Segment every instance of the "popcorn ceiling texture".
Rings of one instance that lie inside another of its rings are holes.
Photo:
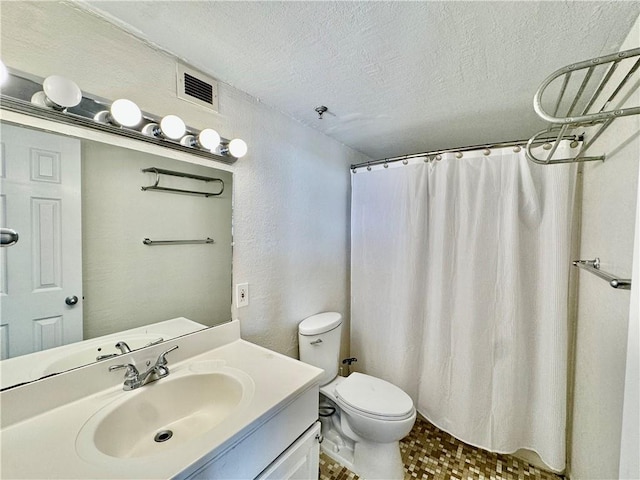
[[[606,1],[586,2],[513,1],[479,2],[426,1],[416,2],[329,2],[190,2],[90,1],[88,5],[121,20],[130,30],[184,58],[187,62],[371,157],[378,158],[428,150],[497,141],[525,139],[546,127],[532,110],[532,98],[540,82],[554,70],[574,62],[616,51],[640,11],[639,2]],[[327,105],[331,111],[320,121],[313,109],[318,105]]]
[[[72,5],[52,2],[1,2],[1,57],[8,66],[43,77],[56,73],[69,76],[88,92],[111,99],[127,97],[137,102],[142,109],[158,115],[178,114],[193,128],[215,127],[225,138],[241,137],[249,144],[249,154],[231,167],[213,163],[215,167],[231,170],[234,176],[234,240],[233,267],[234,283],[249,282],[250,306],[233,311],[233,318],[240,318],[243,338],[293,357],[297,357],[297,325],[304,317],[326,310],[343,312],[348,323],[349,293],[348,225],[349,219],[349,164],[368,159],[353,150],[269,108],[256,99],[227,85],[220,84],[220,115],[175,98],[175,58],[154,48],[114,26]],[[348,345],[348,328],[342,343]]]

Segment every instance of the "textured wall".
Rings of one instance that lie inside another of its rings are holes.
[[[235,195],[234,202],[234,283],[250,282],[250,306],[233,312],[233,316],[240,319],[244,338],[291,356],[297,356],[296,324],[306,316],[325,310],[337,310],[348,315],[349,295],[348,280],[349,164],[366,159],[352,150],[262,104],[258,100],[228,86],[220,85],[220,115],[177,99],[175,93],[175,59],[105,22],[70,5],[48,2],[1,2],[1,57],[8,66],[42,76],[58,73],[72,78],[86,91],[108,98],[130,97],[143,109],[161,116],[174,112],[195,128],[214,127],[226,138],[241,137],[249,144],[249,154],[233,166]]]
[[[586,272],[580,272],[577,328],[571,458],[571,479],[609,479],[618,478],[627,339],[629,313],[630,291],[613,289],[603,280]],[[638,159],[640,155],[640,119],[636,116],[618,119],[598,142],[603,151],[608,154],[605,163],[585,163],[583,176],[582,227],[580,257],[585,260],[600,257],[603,269],[623,278],[631,278],[638,174]],[[640,18],[632,29],[621,50],[640,47]],[[640,99],[637,94],[633,102],[636,107]]]

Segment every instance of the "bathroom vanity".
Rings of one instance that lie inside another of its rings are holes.
[[[238,479],[259,478],[317,478],[320,431],[317,419],[320,375],[322,370],[242,340],[238,322],[234,321],[145,348],[1,392],[2,418],[0,437],[2,444],[2,478],[122,478]],[[123,369],[110,371],[111,367],[133,362],[142,371],[162,354],[177,345],[178,349],[166,353],[170,375],[128,392],[123,390]]]
[[[83,96],[81,108],[64,111],[30,103],[31,96],[44,88],[40,79],[12,74],[12,81],[4,86],[0,115],[4,157],[3,193],[11,192],[12,205],[32,205],[32,199],[41,200],[33,218],[13,212],[10,241],[0,260],[12,284],[12,295],[3,295],[0,335],[1,380],[0,477],[10,479],[254,479],[317,478],[319,446],[318,399],[321,370],[242,340],[238,322],[230,322],[233,179],[229,166],[236,160],[223,152],[232,142],[223,140],[217,152],[99,120],[109,101]],[[63,202],[67,213],[56,228],[46,227],[57,219]],[[39,189],[60,184],[60,192],[49,188],[44,195]],[[61,195],[73,192],[72,204]],[[144,385],[145,379],[162,377]],[[211,191],[202,182],[214,184]]]

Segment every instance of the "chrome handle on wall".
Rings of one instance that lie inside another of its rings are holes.
[[[7,247],[15,245],[19,239],[19,234],[15,230],[8,228],[0,228],[0,247]]]

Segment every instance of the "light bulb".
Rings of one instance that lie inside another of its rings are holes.
[[[47,99],[54,103],[56,105],[64,108],[77,106],[81,102],[82,98],[82,93],[77,84],[67,78],[57,75],[53,75],[46,78],[43,83],[43,89]]]
[[[162,134],[166,137],[174,140],[178,140],[184,135],[186,131],[186,127],[184,121],[175,115],[168,115],[162,118],[160,123],[160,127]]]
[[[4,63],[0,60],[0,85],[4,85],[6,83],[9,78],[9,73]]]
[[[145,125],[144,126],[141,131],[143,134],[154,137],[157,137],[161,135],[159,124],[152,122]]]
[[[126,99],[118,99],[113,102],[110,109],[110,114],[114,122],[121,126],[130,127],[134,127],[138,125],[142,119],[142,114],[140,109],[133,101]]]
[[[197,138],[198,143],[204,148],[208,150],[212,150],[216,148],[220,143],[220,136],[217,131],[207,128],[200,132]]]
[[[248,148],[246,143],[240,139],[234,139],[229,142],[228,147],[229,153],[235,157],[240,158],[244,156],[247,152]]]

